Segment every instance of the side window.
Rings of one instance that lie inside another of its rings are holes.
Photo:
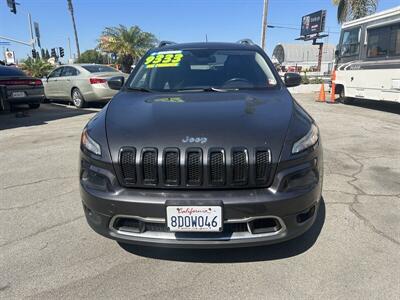
[[[387,56],[388,54],[389,49],[390,31],[390,27],[382,27],[380,28],[372,29],[368,30],[367,49],[367,57],[378,57]]]
[[[368,31],[367,54],[368,58],[381,57],[400,56],[400,24],[389,25],[388,26],[370,29]]]
[[[74,76],[78,75],[78,73],[77,69],[76,69],[72,67],[64,67],[64,69],[62,73],[62,76]]]
[[[390,40],[389,55],[392,56],[400,56],[400,23],[397,24],[393,26],[392,27]]]
[[[61,75],[62,69],[64,68],[60,68],[56,69],[52,72],[50,73],[49,78],[51,78],[60,77]]]
[[[359,54],[360,43],[359,38],[360,28],[356,28],[352,29],[343,31],[342,43],[341,48],[340,55],[343,57],[350,56],[354,56]]]

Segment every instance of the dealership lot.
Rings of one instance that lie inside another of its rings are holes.
[[[125,248],[94,233],[87,225],[83,215],[78,188],[78,160],[80,132],[84,125],[99,109],[95,108],[79,110],[61,104],[44,104],[39,110],[31,111],[27,117],[15,118],[15,114],[0,113],[0,298],[75,298],[80,297],[107,298],[174,298],[178,297],[211,298],[219,297],[246,298],[272,297],[321,298],[397,298],[400,290],[400,104],[362,101],[352,105],[315,103],[313,94],[299,94],[295,97],[312,115],[320,126],[324,147],[325,170],[323,200],[316,224],[306,235],[282,244],[265,247],[225,250],[189,250],[151,249],[136,247]]]

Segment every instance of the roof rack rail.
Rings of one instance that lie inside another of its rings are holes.
[[[255,45],[255,43],[250,39],[242,39],[236,42],[240,44]]]
[[[163,47],[167,45],[177,44],[175,42],[169,41],[161,41],[158,46],[159,47]]]

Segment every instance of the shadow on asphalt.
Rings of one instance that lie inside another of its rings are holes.
[[[354,99],[351,103],[346,105],[359,107],[373,110],[385,112],[396,114],[400,114],[400,103],[387,101],[381,101],[362,99]]]
[[[271,245],[254,247],[231,249],[182,249],[149,247],[126,244],[118,243],[122,248],[129,253],[149,258],[176,261],[204,263],[236,263],[247,262],[264,261],[282,259],[295,256],[304,253],[314,245],[318,238],[324,224],[326,215],[324,199],[322,197],[319,208],[317,218],[311,228],[304,234],[292,240],[285,242]]]
[[[60,119],[72,117],[87,114],[95,113],[99,111],[98,109],[77,109],[73,107],[63,104],[55,103],[51,103],[47,104],[41,104],[40,109],[28,109],[26,105],[15,106],[12,112],[6,111],[0,111],[0,130],[16,128],[21,127],[26,127],[47,124],[47,122]]]

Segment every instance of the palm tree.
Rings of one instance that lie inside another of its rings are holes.
[[[41,78],[47,75],[53,67],[52,66],[52,65],[45,61],[41,59],[37,59],[29,58],[22,62],[22,69],[26,71],[30,76],[34,77]]]
[[[378,0],[332,0],[335,5],[337,5],[337,17],[338,23],[343,23],[347,21],[361,18],[371,14],[375,13],[377,8]]]
[[[72,0],[67,0],[68,4],[68,8],[70,12],[72,20],[74,31],[76,45],[77,51],[77,56],[79,60],[80,54],[80,50],[76,25],[74,14],[74,8],[73,10]]]
[[[142,31],[138,26],[133,26],[129,28],[120,24],[119,27],[106,27],[102,33],[100,38],[98,47],[104,52],[116,54],[122,65],[122,70],[125,72],[129,72],[132,64],[142,57],[148,49],[154,47],[157,41],[155,37],[152,33]]]

